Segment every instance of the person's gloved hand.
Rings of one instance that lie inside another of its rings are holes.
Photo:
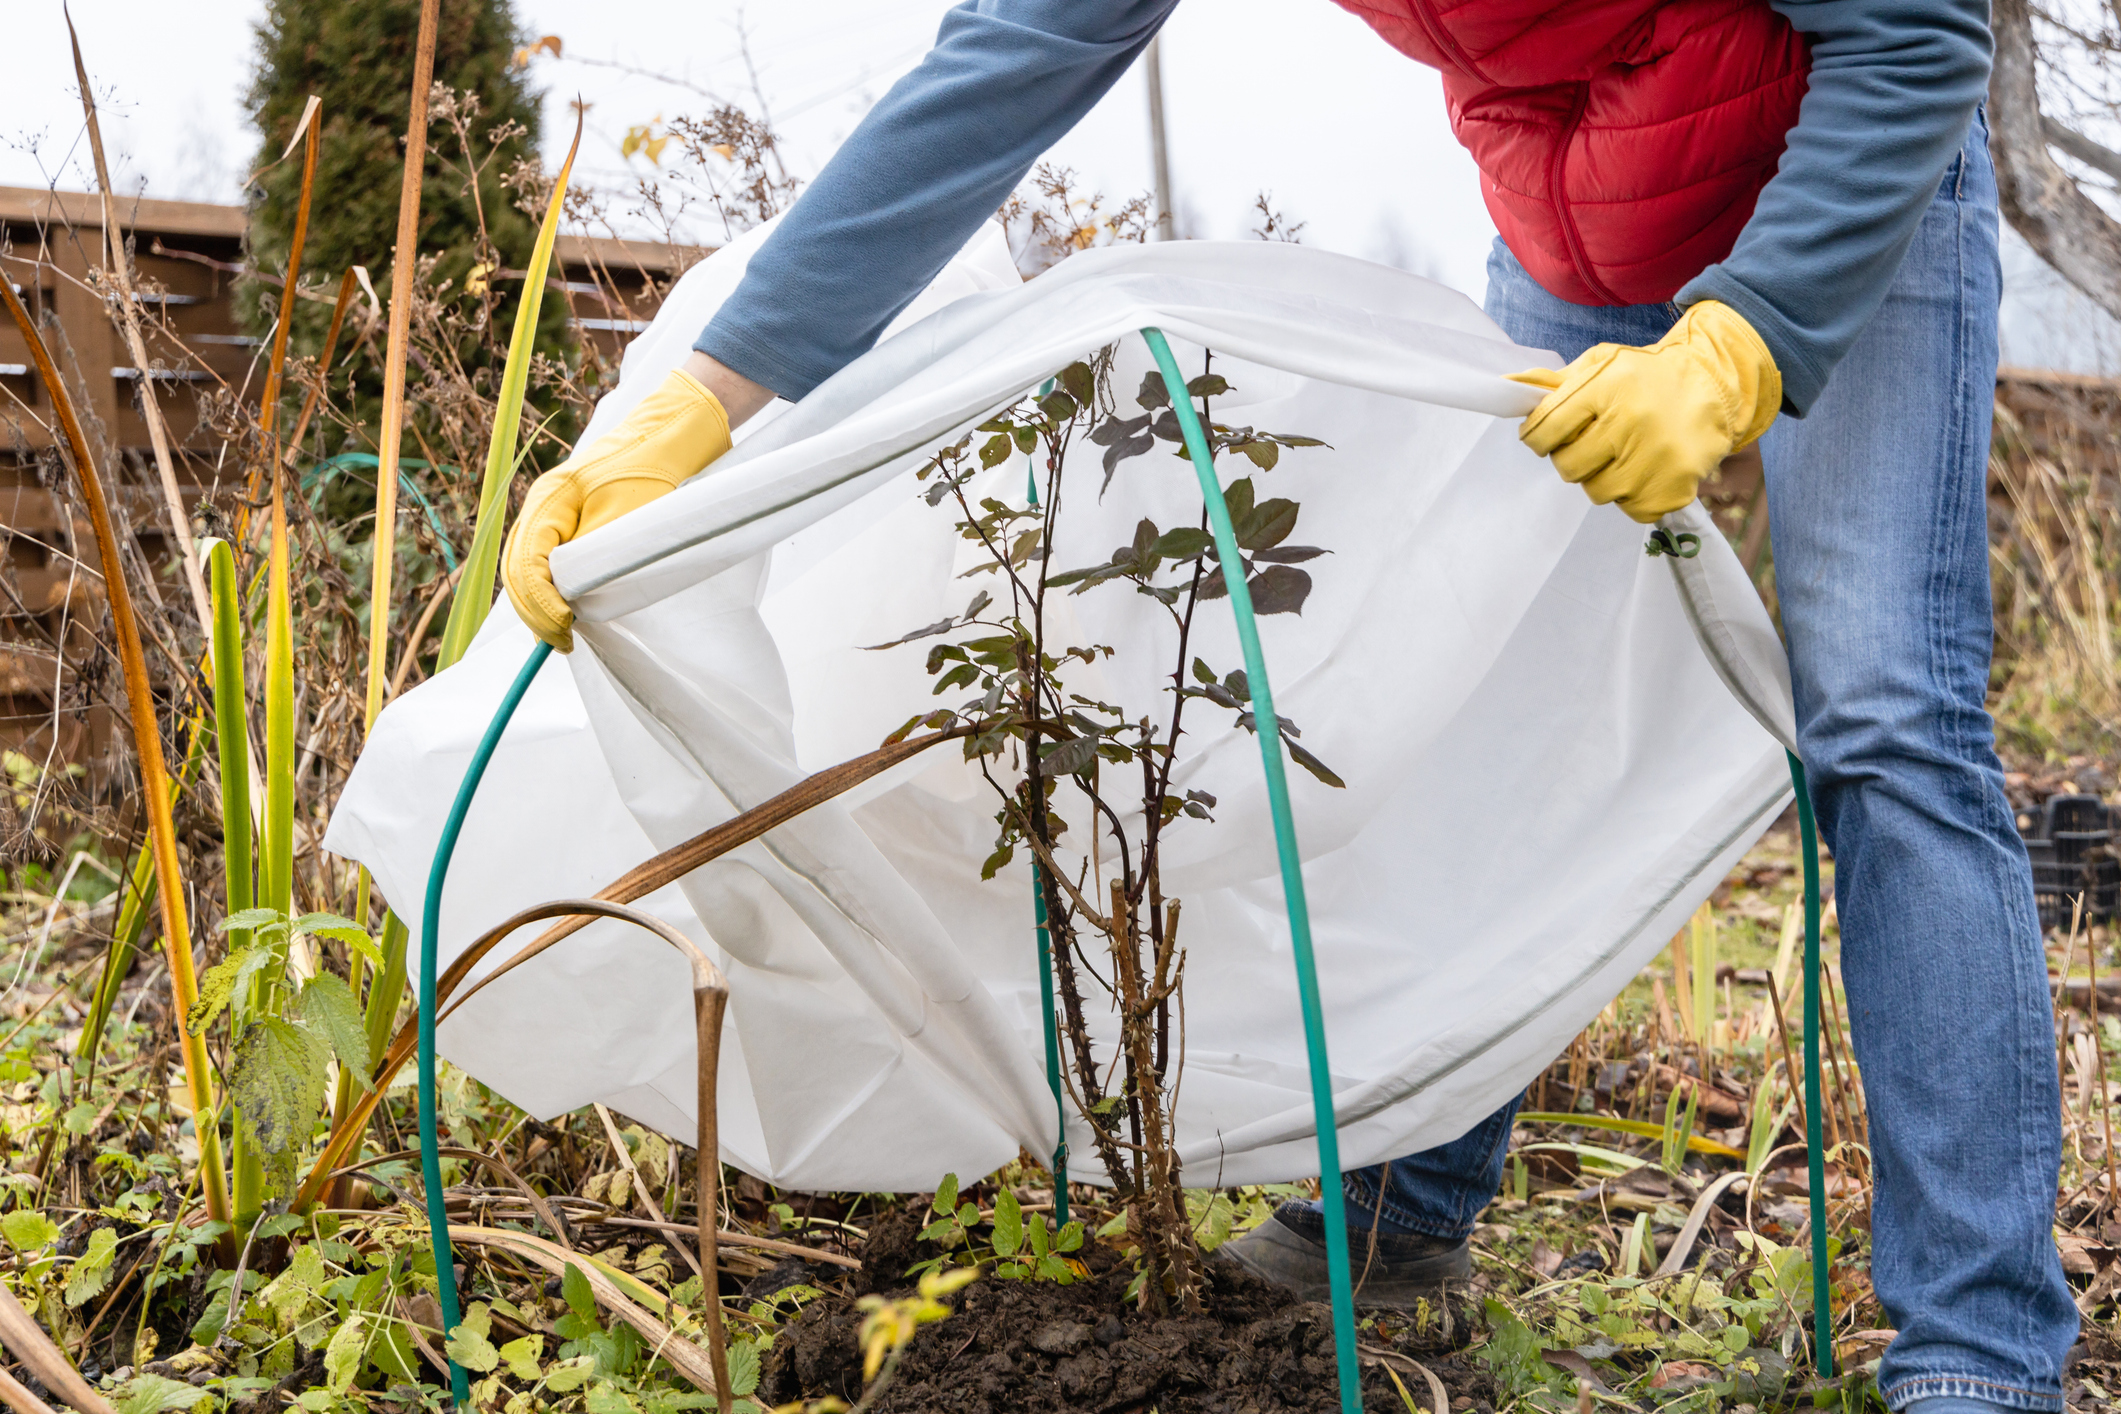
[[[1750,324],[1728,305],[1708,299],[1691,305],[1664,338],[1647,347],[1597,344],[1562,370],[1532,369],[1509,377],[1550,391],[1521,424],[1520,439],[1538,454],[1549,457],[1564,479],[1581,485],[1594,503],[1616,502],[1632,519],[1647,524],[1694,501],[1698,482],[1728,456],[1756,440],[1774,420],[1782,400],[1781,378],[1770,351]]]
[[[662,385],[631,410],[614,430],[534,481],[504,549],[501,569],[507,592],[520,617],[538,637],[564,652],[571,651],[573,613],[553,585],[548,558],[558,545],[596,529],[665,494],[727,451],[731,444],[728,417],[716,396],[684,371],[672,371]]]

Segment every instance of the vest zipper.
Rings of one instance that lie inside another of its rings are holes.
[[[1568,120],[1560,134],[1549,165],[1549,197],[1572,262],[1579,277],[1592,292],[1612,306],[1624,304],[1595,276],[1566,199],[1565,174],[1566,156],[1586,110],[1591,86],[1585,83],[1580,86]],[[1413,0],[1418,12],[1420,0]]]
[[[1480,69],[1440,21],[1431,15],[1427,0],[1408,0],[1409,8],[1435,47],[1448,56],[1459,69],[1484,83],[1492,82]]]

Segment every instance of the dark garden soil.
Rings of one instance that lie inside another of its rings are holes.
[[[1339,1409],[1330,1311],[1254,1279],[1227,1259],[1209,1260],[1203,1315],[1157,1318],[1123,1299],[1132,1268],[1113,1253],[1094,1244],[1083,1252],[1092,1278],[1069,1285],[985,1278],[955,1295],[956,1315],[919,1331],[875,1409],[878,1414],[1041,1414],[1045,1411],[1125,1414],[1334,1414]],[[812,1301],[776,1340],[762,1390],[768,1404],[835,1395],[852,1403],[861,1394],[861,1356],[856,1337],[862,1316],[851,1295],[830,1294]],[[1392,1339],[1374,1328],[1365,1329],[1364,1408],[1403,1414],[1406,1408],[1374,1353],[1389,1347],[1418,1359],[1444,1381],[1458,1410],[1484,1414],[1492,1408],[1494,1386],[1484,1368],[1452,1352],[1474,1328],[1462,1309],[1425,1340]],[[873,1222],[855,1292],[904,1293],[906,1269],[935,1251],[916,1240],[920,1225],[914,1213],[901,1208]],[[1401,1375],[1425,1412],[1431,1402],[1426,1381],[1401,1359]]]

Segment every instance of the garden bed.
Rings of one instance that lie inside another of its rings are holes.
[[[1090,1277],[1069,1284],[984,1278],[957,1295],[955,1316],[920,1330],[874,1409],[879,1414],[984,1414],[988,1411],[1201,1414],[1329,1414],[1339,1409],[1330,1310],[1258,1280],[1224,1256],[1207,1262],[1203,1314],[1153,1317],[1124,1297],[1133,1268],[1116,1253],[1094,1242],[1083,1252]],[[845,1286],[811,1301],[777,1338],[760,1391],[769,1404],[831,1396],[854,1402],[862,1392],[859,1294],[894,1296],[911,1289],[903,1271],[939,1250],[916,1239],[920,1224],[915,1211],[900,1207],[873,1223],[860,1270]],[[1394,1362],[1424,1411],[1430,1403],[1427,1382],[1409,1362],[1414,1358],[1444,1381],[1455,1408],[1483,1413],[1493,1408],[1494,1385],[1483,1367],[1453,1353],[1477,1329],[1462,1293],[1427,1317],[1427,1334],[1416,1334],[1418,1317],[1365,1324],[1364,1403],[1368,1410],[1406,1410],[1384,1364]]]

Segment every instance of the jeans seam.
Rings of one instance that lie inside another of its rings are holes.
[[[1932,667],[1942,699],[1951,705],[1947,738],[1959,763],[1970,766],[1976,779],[1971,814],[1995,831],[2004,826],[1976,759],[1979,754],[1973,715],[1964,709],[1950,671],[1954,619],[1949,610],[1953,584],[1976,569],[1959,561],[1958,551],[1969,510],[1956,495],[1939,498],[1942,537],[1936,543],[1952,547],[1952,558],[1932,574]],[[1967,163],[1964,150],[1955,165],[1952,244],[1955,280],[1952,328],[1954,377],[1951,393],[1947,445],[1951,455],[1970,458],[1976,453],[1970,444],[1976,390],[1968,386],[1967,369],[1972,353],[1967,278],[1968,213],[1963,196]],[[2019,1303],[2013,1317],[2017,1343],[2030,1348],[2036,1332],[2032,1304]],[[2013,883],[1990,852],[1987,869],[1998,898],[2007,899],[2014,895]],[[2036,1168],[2035,1140],[2029,1126],[2019,1126],[2020,1172]],[[2019,1067],[2020,1113],[2031,1113],[2039,1098],[2031,1093],[2031,1072]],[[2039,1285],[2039,1262],[2030,1250],[2021,1255],[2021,1287]],[[2011,970],[2023,989],[2023,951],[2008,934],[2001,941],[2008,950]],[[2013,1051],[2024,1054],[2023,1009],[2012,1007]],[[1981,573],[1987,569],[1984,538]],[[1979,1380],[1998,1389],[2016,1388]]]
[[[1965,201],[1955,201],[1954,254],[1958,265],[1956,339],[1960,345],[1956,362],[1962,371],[1955,397],[1958,405],[1956,434],[1969,459],[1977,453],[1985,470],[1989,449],[1966,446],[1976,419],[1972,416],[1972,402],[1978,391],[1967,386],[1964,370],[1971,355],[1967,296],[1969,220]],[[2032,1125],[2018,1126],[2020,1150],[2019,1173],[2038,1171],[2037,1141]],[[2007,825],[1996,809],[1995,794],[1983,771],[1977,813],[1990,817],[1990,826],[2000,831]],[[2016,1320],[2021,1347],[2030,1349],[2035,1341],[2036,1326],[2032,1303],[2018,1303]],[[2007,928],[2002,943],[2008,949],[2020,996],[2027,994],[2024,949],[2016,945]],[[1990,872],[2000,899],[2012,898],[2014,881],[2007,876],[2007,866],[1999,863],[1991,851]],[[2021,1092],[2020,1113],[2031,1114],[2038,1098],[2031,1093],[2033,1070],[2021,1066],[2018,1079]],[[2023,1266],[2023,1288],[2039,1285],[2041,1263],[2032,1248],[2020,1255]],[[2013,1007],[2016,1047],[2021,1055],[2026,1051],[2025,1008]],[[1961,151],[1959,185],[1963,193],[1967,160]],[[1985,511],[1986,474],[1979,479],[1981,490],[1978,499]],[[1986,537],[1984,533],[1981,572],[1987,573]],[[2045,969],[2043,960],[2039,987],[2045,994]],[[1992,401],[1993,387],[1983,391]],[[2015,833],[2015,823],[2012,819],[2007,826]],[[2045,1036],[2041,1048],[2045,1054]]]
[[[1901,1411],[1918,1400],[1939,1397],[1980,1398],[1998,1395],[2015,1397],[2009,1407],[2041,1412],[2065,1410],[2067,1406],[2062,1397],[1972,1375],[1934,1372],[1926,1372],[1890,1382],[1878,1391],[1890,1409]]]
[[[1960,495],[1948,494],[1938,497],[1939,520],[1932,543],[1950,548],[1930,575],[1930,665],[1938,696],[1948,705],[1947,736],[1955,762],[1972,767],[1977,754],[1952,668],[1956,615],[1951,611],[1955,585],[1973,568],[1960,562],[1961,536],[1965,514]],[[1974,392],[1966,385],[1969,348],[1966,251],[1967,219],[1963,194],[1966,163],[1964,148],[1954,164],[1951,245],[1954,278],[1951,328],[1953,377],[1948,407],[1946,455],[1955,459],[1971,456],[1969,405]],[[2030,1307],[2021,1304],[2013,1319],[2017,1342],[2029,1345],[2033,1332]],[[1977,819],[1991,816],[1988,792],[1976,785],[1972,813]],[[2008,897],[2007,881],[1997,876],[1992,861],[1988,870],[1998,897]],[[2031,1161],[2023,1125],[2019,1134],[2021,1168]],[[2020,1070],[2021,1112],[2026,1112],[2025,1075]],[[2014,974],[2018,971],[2017,950],[2006,941]]]

